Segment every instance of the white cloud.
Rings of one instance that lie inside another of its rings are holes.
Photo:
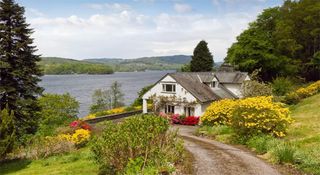
[[[59,18],[37,17],[28,19],[35,31],[33,35],[40,54],[47,56],[57,56],[81,59],[83,58],[106,57],[134,58],[138,57],[147,56],[181,54],[192,54],[194,48],[199,41],[203,39],[207,41],[216,61],[221,61],[226,55],[227,48],[235,41],[235,37],[244,29],[246,28],[248,23],[254,19],[257,12],[251,13],[230,13],[220,17],[208,16],[200,14],[177,14],[175,15],[164,13],[154,16],[149,16],[128,10],[122,10],[107,14],[96,14],[86,18],[81,17],[74,15],[63,18]]]
[[[175,11],[179,13],[186,13],[192,11],[192,8],[189,4],[175,3],[174,6]]]
[[[107,9],[109,10],[120,11],[127,10],[131,9],[130,5],[122,3],[90,3],[92,4],[87,4],[88,7],[92,9],[99,10]]]

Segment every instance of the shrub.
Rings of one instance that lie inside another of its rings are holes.
[[[26,157],[29,158],[36,159],[45,158],[54,155],[65,153],[74,150],[74,144],[66,139],[59,136],[54,136],[56,137],[51,136],[47,136],[45,137],[34,137],[28,145],[26,149]]]
[[[69,123],[77,118],[78,111],[79,107],[79,104],[74,97],[70,96],[71,95],[67,93],[67,94],[60,95],[56,94],[46,94],[42,97],[39,98],[39,103],[42,109],[41,112],[41,119],[38,134],[46,136],[49,135],[53,136],[52,135],[56,134],[55,129],[62,126],[66,126]]]
[[[274,139],[276,139],[269,135],[258,135],[250,138],[249,139],[246,143],[247,146],[253,149],[259,154],[263,154],[268,152],[270,147],[269,143]]]
[[[212,126],[214,125],[229,124],[231,119],[233,110],[237,102],[233,101],[235,100],[228,99],[224,99],[213,103],[207,108],[204,114],[201,118],[201,123],[204,125],[208,125]]]
[[[288,78],[281,77],[277,77],[277,78],[273,80],[271,86],[272,84],[272,88],[273,94],[274,94],[278,96],[282,96],[287,94],[289,92],[293,90],[293,85],[292,81]]]
[[[284,163],[295,163],[295,155],[297,151],[296,147],[293,145],[289,143],[287,143],[281,142],[283,143],[279,144],[272,149],[271,152],[272,159],[277,163],[283,164]]]
[[[8,112],[10,111],[6,108],[1,111],[0,112],[0,160],[6,157],[7,153],[11,152],[13,149],[16,137],[16,132],[13,119],[14,119],[14,115],[13,112]]]
[[[246,81],[243,83],[242,90],[241,90],[244,97],[249,97],[266,96],[271,96],[272,94],[272,90],[271,86],[262,82],[257,81],[253,80],[248,80],[250,81]]]
[[[283,137],[288,127],[292,120],[289,114],[289,109],[283,107],[282,103],[276,103],[272,102],[272,97],[267,97],[261,96],[263,97],[256,97],[239,100],[232,113],[231,125],[235,132],[243,136],[256,135],[264,133],[267,134],[271,134],[278,137]]]
[[[64,139],[74,144],[75,144],[75,146],[79,148],[79,147],[83,147],[88,141],[90,137],[90,131],[85,129],[78,129],[72,134],[62,134],[58,135],[59,138]]]
[[[301,97],[295,92],[290,92],[292,93],[287,94],[284,99],[285,103],[290,105],[292,104],[296,104],[300,102],[301,101]]]
[[[137,161],[139,162],[139,157],[143,157],[143,167],[138,166],[138,171],[143,172],[145,167],[166,167],[171,163],[177,163],[181,157],[183,146],[177,137],[177,133],[169,132],[169,123],[167,119],[152,115],[137,115],[126,119],[122,123],[116,124],[111,122],[107,122],[102,136],[95,139],[91,148],[93,152],[96,161],[105,172],[110,174],[123,173],[124,171],[128,171],[128,167],[130,167],[130,160]]]
[[[288,104],[297,104],[300,100],[304,98],[309,97],[316,94],[320,92],[320,80],[316,82],[309,85],[310,86],[300,88],[294,92],[289,93],[285,98],[285,102]]]

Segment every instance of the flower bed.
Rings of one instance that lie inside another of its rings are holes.
[[[300,88],[297,90],[286,95],[285,98],[285,102],[288,104],[296,104],[301,100],[308,97],[312,96],[320,92],[320,80],[316,82],[309,85],[310,86]]]
[[[196,125],[200,122],[199,121],[200,118],[196,116],[187,116],[187,117],[183,115],[175,114],[170,115],[163,113],[158,114],[162,117],[164,117],[170,120],[172,124],[190,125]]]

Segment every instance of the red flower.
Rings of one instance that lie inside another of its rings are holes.
[[[81,128],[87,130],[91,130],[91,126],[88,124],[84,122],[81,126]]]
[[[71,122],[69,126],[73,128],[77,127],[78,126],[80,122],[76,120],[76,121]]]

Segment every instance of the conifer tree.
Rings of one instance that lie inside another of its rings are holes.
[[[14,112],[15,116],[15,123],[17,130],[17,134],[18,138],[22,138],[23,135],[35,132],[37,124],[37,111],[41,110],[37,104],[36,97],[44,90],[36,84],[40,81],[41,71],[36,63],[41,60],[40,59],[39,55],[35,55],[36,49],[33,45],[33,40],[30,35],[34,32],[29,27],[24,16],[25,9],[12,0],[2,0],[0,3],[0,86],[0,111],[8,106],[9,110]]]
[[[7,108],[6,108],[1,111],[0,112],[0,160],[5,158],[6,154],[12,151],[15,140],[15,135],[14,116],[12,111],[11,114]]]
[[[210,52],[206,41],[202,40],[203,41],[200,41],[194,50],[190,66],[192,72],[201,72],[212,71],[212,68],[214,63],[212,54]]]

